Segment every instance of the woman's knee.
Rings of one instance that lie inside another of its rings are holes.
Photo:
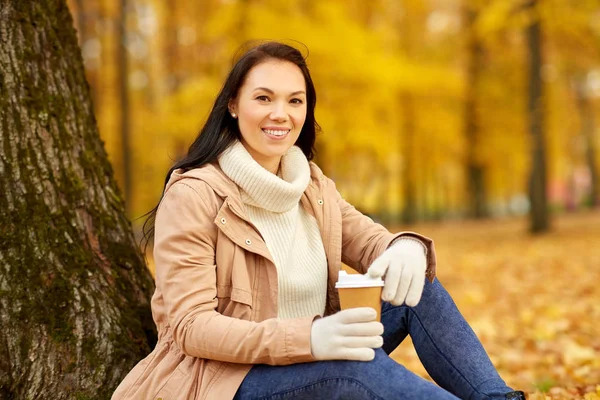
[[[454,303],[451,296],[436,277],[433,283],[426,279],[422,297],[420,303],[413,308],[420,308],[432,306],[437,307],[442,306],[442,304],[452,304]]]
[[[360,399],[387,399],[391,398],[404,399],[457,399],[452,394],[416,375],[392,359],[381,349],[377,349],[375,359],[369,362],[345,362],[336,364],[338,366],[333,373],[329,374],[329,378],[336,378],[346,383],[343,390],[346,395],[337,398]]]
[[[355,378],[345,377],[329,377],[313,384],[297,390],[291,398],[311,399],[315,398],[349,400],[384,400],[373,392],[371,388],[364,382]]]

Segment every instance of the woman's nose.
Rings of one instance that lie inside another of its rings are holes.
[[[273,120],[281,121],[282,120],[287,120],[288,115],[286,109],[285,104],[279,104],[281,103],[277,104],[274,104],[274,107],[271,112],[270,117]]]

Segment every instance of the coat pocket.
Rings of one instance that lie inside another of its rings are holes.
[[[180,392],[183,388],[189,386],[183,383],[188,379],[188,375],[181,370],[178,366],[167,380],[163,386],[154,397],[155,400],[168,400],[181,399],[183,394]]]
[[[246,290],[237,288],[230,286],[217,286],[217,297],[219,301],[222,299],[229,299],[234,302],[244,304],[252,307],[253,302],[251,293]]]
[[[247,320],[251,320],[253,305],[253,301],[251,293],[245,290],[228,286],[217,286],[217,294],[218,302],[217,311],[224,315]]]

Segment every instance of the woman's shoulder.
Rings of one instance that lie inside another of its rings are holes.
[[[321,181],[327,179],[327,178],[321,169],[315,162],[311,161],[309,161],[310,170],[311,180],[316,181]]]
[[[334,187],[335,189],[335,184],[332,179],[325,175],[319,166],[315,162],[311,161],[309,162],[310,168],[311,180],[313,184],[322,187]]]
[[[203,192],[207,190],[214,192],[221,197],[227,197],[231,192],[235,190],[235,185],[223,172],[220,168],[217,163],[208,163],[199,167],[188,169],[177,169],[172,172],[165,188],[165,193],[175,185],[186,185]]]

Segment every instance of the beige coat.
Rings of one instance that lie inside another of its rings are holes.
[[[285,320],[277,319],[278,284],[275,265],[264,241],[245,213],[238,187],[221,170],[216,163],[185,172],[175,171],[168,183],[156,217],[154,255],[156,266],[156,290],[152,300],[153,317],[159,332],[158,342],[154,350],[134,367],[114,393],[113,400],[128,399],[208,399],[223,400],[232,399],[252,364],[283,365],[313,361],[310,344],[311,325],[315,316]],[[435,274],[435,251],[431,240],[411,232],[392,234],[343,200],[332,182],[311,162],[311,180],[301,199],[301,204],[318,222],[328,262],[328,289],[325,316],[339,311],[339,299],[334,285],[342,262],[362,273],[389,245],[392,240],[401,235],[416,236],[429,246],[427,277],[432,281]]]

